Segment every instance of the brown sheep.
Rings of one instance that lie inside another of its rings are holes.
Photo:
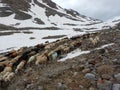
[[[55,47],[55,43],[49,43],[51,44],[47,44],[45,47],[45,49],[52,49],[50,48]]]
[[[6,67],[9,63],[9,60],[7,58],[7,60],[0,62],[1,65],[6,65]]]
[[[7,60],[9,58],[5,57],[1,57],[0,60],[0,62],[3,61]]]
[[[11,60],[10,61],[11,64],[13,64],[18,61],[21,56],[19,55],[17,56]]]
[[[16,51],[17,50],[12,50],[8,53],[12,54],[10,53],[15,53]]]
[[[39,48],[37,49],[43,48],[46,46],[43,44],[37,44],[35,47]]]
[[[66,38],[65,38],[61,39],[61,40],[57,42],[57,44],[61,44],[66,42],[70,39]]]
[[[11,53],[10,56],[12,58],[16,57],[18,54],[17,52],[13,52],[15,53]]]
[[[78,41],[74,41],[70,44],[73,45],[75,47],[81,46],[82,42],[82,40],[76,40]]]
[[[24,61],[23,59],[17,66],[16,71],[15,69],[15,73],[19,73],[17,72],[22,69],[26,63],[25,59]]]
[[[19,55],[20,54],[25,50],[25,47],[22,47],[17,51]]]
[[[38,56],[36,57],[36,61],[35,64],[37,65],[42,64],[46,64],[47,60],[47,56],[43,55]]]
[[[70,47],[66,46],[64,46],[63,51],[65,53],[69,53],[70,49]]]
[[[51,44],[47,44],[44,48],[47,49],[49,49],[53,46]]]

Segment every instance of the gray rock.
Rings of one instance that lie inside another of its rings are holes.
[[[58,83],[57,88],[57,90],[68,90],[68,87],[63,83]]]
[[[34,85],[32,84],[28,84],[26,87],[26,89],[32,88]]]
[[[15,90],[21,90],[17,88],[16,88]]]
[[[116,74],[114,76],[117,81],[120,81],[120,73]]]
[[[85,69],[81,71],[84,73],[88,73],[92,71],[88,68]]]
[[[120,90],[120,84],[113,84],[112,90]]]
[[[78,72],[74,72],[73,75],[73,77],[77,76]]]
[[[112,60],[113,64],[120,64],[120,60],[119,59],[116,59]]]
[[[103,74],[102,77],[103,79],[110,80],[111,78],[112,77],[108,74]]]
[[[89,90],[96,90],[92,87],[90,87]]]
[[[44,90],[42,86],[38,86],[38,89],[36,90]]]
[[[86,75],[85,73],[85,78],[91,80],[96,80],[96,79],[95,75],[91,73],[87,73]]]
[[[105,80],[103,81],[105,82],[99,83],[97,84],[98,90],[112,90],[112,85],[111,81]]]

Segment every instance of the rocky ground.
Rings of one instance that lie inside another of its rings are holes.
[[[63,62],[57,62],[57,60],[52,60],[47,62],[47,64],[45,64],[37,66],[34,64],[28,64],[18,73],[16,74],[14,79],[8,82],[1,82],[0,85],[0,90],[120,90],[120,30],[104,30],[95,35],[99,36],[100,40],[99,41],[96,45],[92,45],[89,40],[88,38],[83,40],[82,44],[79,48],[83,51],[87,51],[87,50],[91,51],[90,53],[81,55],[71,59],[69,59]],[[112,44],[109,46],[107,46],[103,48],[98,49],[94,49],[108,44]]]

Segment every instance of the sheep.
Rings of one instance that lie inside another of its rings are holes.
[[[50,49],[51,48],[51,44],[49,44],[44,47],[46,49]]]
[[[70,47],[66,46],[64,46],[63,51],[64,53],[68,53],[70,49]]]
[[[99,37],[97,36],[94,38],[90,38],[90,40],[94,46],[95,45],[98,43],[99,39]]]
[[[52,51],[50,51],[47,55],[49,58],[51,56],[54,51],[53,49]]]
[[[3,72],[0,73],[2,73],[11,72],[12,70],[12,64],[8,64],[4,69]]]
[[[47,57],[50,59],[48,60],[56,59],[58,55],[57,51],[53,50],[47,54]]]
[[[4,57],[2,56],[4,55],[0,55],[0,58]]]
[[[28,64],[36,60],[36,56],[34,55],[35,56],[31,56],[27,62]]]
[[[37,49],[43,48],[46,46],[43,44],[37,44],[35,47],[39,48]]]
[[[10,59],[10,63],[14,64],[14,63],[18,61],[21,56],[19,55],[17,56],[11,60]]]
[[[66,42],[70,39],[66,38],[65,38],[61,39],[61,40],[57,42],[57,44],[61,44]]]
[[[11,72],[7,72],[2,75],[2,80],[5,80],[10,73]]]
[[[10,81],[15,77],[15,73],[13,72],[9,72],[7,76],[6,77],[5,79],[4,77],[4,81]]]
[[[19,73],[17,72],[22,69],[26,63],[25,59],[24,61],[23,59],[17,66],[16,71],[15,69],[15,73]]]
[[[2,72],[4,70],[5,66],[6,65],[0,64],[0,72]]]
[[[27,49],[27,47],[22,47],[17,51],[19,55],[20,54],[23,52],[24,52],[25,49]]]
[[[76,40],[78,41],[74,41],[70,44],[75,47],[81,46],[82,42],[80,39],[80,41]]]
[[[14,52],[10,54],[10,57],[13,58],[17,56],[19,54],[16,52]]]
[[[44,48],[46,49],[50,49],[50,48],[55,46],[55,43],[49,43],[51,44],[47,44]]]
[[[0,62],[4,61],[8,59],[7,57],[1,57],[0,60]]]
[[[84,37],[89,38],[90,37],[90,33],[88,33],[84,35],[86,36]]]
[[[100,40],[98,35],[97,37],[96,35],[96,40],[99,41]]]
[[[37,65],[41,64],[45,64],[47,61],[47,56],[43,55],[38,56],[36,57],[36,61],[35,64]]]
[[[74,36],[69,39],[74,40],[75,40],[81,37],[80,35],[76,35],[78,36]]]
[[[70,49],[70,47],[66,45],[59,45],[59,47],[58,47],[53,51],[59,51],[57,50],[62,51],[62,53],[68,53]]]
[[[12,50],[8,53],[13,53],[17,51],[13,49],[14,50]]]
[[[7,72],[2,76],[2,80],[6,81],[4,82],[10,81],[14,78],[15,74],[14,72]]]
[[[31,51],[28,55],[28,56],[32,56],[36,54],[36,51]]]
[[[9,62],[8,58],[7,60],[0,62],[1,65],[6,65],[7,66]]]
[[[52,59],[55,60],[57,59],[58,55],[58,53],[57,52],[53,52],[51,56]]]
[[[0,73],[0,81],[3,80],[4,77],[7,75],[8,75],[9,72],[12,72],[12,65],[11,64],[9,64],[4,68],[4,70]],[[4,76],[5,75],[5,76]],[[3,77],[4,76],[4,77]]]

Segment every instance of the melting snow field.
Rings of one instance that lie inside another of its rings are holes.
[[[76,32],[73,30],[68,30],[70,31],[66,30],[29,30],[31,33],[31,31],[34,33],[30,34],[20,33],[16,33],[12,35],[2,36],[0,36],[0,53],[4,52],[11,49],[12,48],[17,49],[24,46],[33,46],[40,43],[45,43],[47,41],[52,42],[58,39],[59,38],[53,39],[43,39],[41,38],[49,36],[62,35],[67,35],[65,36],[70,37],[76,35],[85,34],[85,32]],[[35,39],[30,39],[30,37],[35,37]]]
[[[81,55],[90,53],[92,51],[98,50],[111,46],[115,44],[113,43],[109,43],[111,44],[107,44],[100,47],[96,48],[92,50],[86,51],[82,51],[79,49],[77,49],[67,54],[67,56],[59,60],[58,61],[58,62],[65,61],[72,58],[76,57]]]

